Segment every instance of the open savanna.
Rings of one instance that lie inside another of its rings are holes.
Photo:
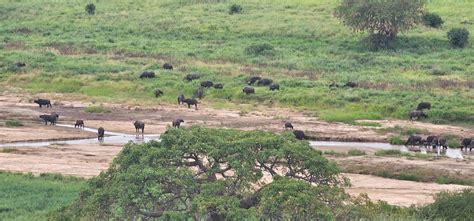
[[[445,33],[452,27],[465,27],[474,35],[474,1],[434,0],[426,2],[426,10],[439,14],[446,22],[438,29],[419,26],[409,32],[400,34],[394,49],[371,52],[362,41],[367,34],[352,32],[333,16],[337,1],[328,0],[262,1],[173,1],[169,0],[145,1],[118,0],[110,1],[93,1],[97,8],[95,15],[88,15],[84,9],[88,1],[24,1],[0,0],[0,86],[3,91],[35,93],[62,93],[72,95],[83,95],[96,101],[118,102],[131,101],[145,104],[173,103],[181,92],[190,98],[199,85],[199,81],[187,83],[181,79],[192,71],[202,73],[202,79],[225,83],[224,90],[208,89],[202,103],[219,108],[240,108],[235,104],[243,104],[285,107],[309,111],[324,120],[352,123],[359,119],[407,118],[407,114],[421,101],[431,102],[433,107],[428,113],[428,121],[443,124],[463,124],[474,125],[474,50],[471,43],[464,49],[451,49]],[[269,91],[267,87],[256,87],[256,94],[247,96],[242,93],[245,77],[256,75],[271,78],[280,84],[281,91]],[[359,83],[359,89],[330,89],[327,85],[332,82],[342,84],[351,80]],[[145,70],[156,71],[156,79],[141,80],[137,77]],[[242,12],[230,16],[229,7],[234,3],[242,6]],[[161,69],[161,64],[171,62],[175,68],[172,72]],[[157,87],[164,91],[164,96],[155,99],[153,92]],[[16,67],[15,62],[26,62],[26,67]],[[258,51],[266,44],[272,45],[267,50]]]

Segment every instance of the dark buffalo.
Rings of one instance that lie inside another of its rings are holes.
[[[262,86],[268,86],[272,84],[273,82],[273,80],[269,79],[267,79],[263,78],[265,79],[260,79],[257,83],[257,85]]]
[[[411,145],[412,146],[417,145],[421,145],[422,143],[422,137],[420,136],[413,135],[409,137],[405,144],[405,146]]]
[[[427,102],[422,102],[420,103],[419,103],[416,110],[423,111],[421,110],[427,109],[429,109],[427,110],[431,109],[431,103]]]
[[[16,62],[15,65],[16,66],[19,68],[21,67],[25,67],[26,65],[26,63],[22,62]]]
[[[50,100],[46,99],[38,99],[33,101],[35,102],[33,103],[37,103],[41,109],[42,106],[46,106],[47,108],[52,107]]]
[[[203,87],[199,87],[196,91],[195,93],[195,97],[199,98],[197,99],[202,99],[204,96],[204,89]]]
[[[212,81],[202,81],[200,85],[202,86],[200,87],[208,88],[212,87],[214,85]]]
[[[143,72],[140,76],[141,79],[146,78],[155,78],[155,73],[151,71],[147,71]]]
[[[429,147],[431,146],[432,148],[436,148],[437,145],[438,147],[438,137],[436,136],[428,136],[426,139],[426,141],[424,143],[425,146]]]
[[[76,120],[74,127],[77,128],[84,128],[84,121],[82,120]]]
[[[448,145],[447,147],[447,139],[442,137],[438,139],[438,145],[442,147],[444,148],[442,149],[447,149]]]
[[[50,115],[54,117],[56,117],[57,121],[59,118],[59,114],[58,114],[55,112],[51,112],[51,114]]]
[[[140,121],[135,121],[134,124],[135,130],[136,128],[136,133],[139,133],[141,129],[141,133],[144,133],[145,123]]]
[[[426,118],[428,117],[427,114],[422,111],[415,110],[417,111],[413,111],[409,113],[409,117],[411,121],[412,120],[415,118],[417,119]]]
[[[172,122],[172,126],[176,128],[179,128],[182,122],[183,124],[184,122],[184,120],[182,119],[178,119],[180,118],[177,119]]]
[[[285,129],[289,129],[293,130],[293,126],[290,122],[286,122],[284,125]]]
[[[104,138],[105,131],[104,128],[100,127],[98,129],[98,140],[103,140]]]
[[[279,90],[280,88],[279,84],[275,83],[274,83],[270,85],[269,89],[273,91],[274,90]]]
[[[261,80],[261,77],[257,76],[252,76],[247,79],[247,84],[250,85],[251,85],[260,80]]]
[[[185,99],[183,102],[187,104],[189,109],[191,106],[192,105],[194,105],[196,110],[199,108],[197,107],[198,101],[196,99]]]
[[[56,116],[46,115],[40,115],[40,118],[43,119],[44,123],[45,121],[45,125],[49,125],[48,124],[49,121],[50,125],[55,125],[57,120]]]
[[[171,64],[167,63],[163,64],[162,68],[166,70],[173,70],[173,66]]]
[[[471,138],[464,138],[461,143],[461,150],[462,152],[465,147],[467,152],[467,148],[470,147],[470,151],[472,151],[472,145],[474,145],[474,143],[472,143],[473,139]]]
[[[302,140],[306,139],[306,136],[304,132],[300,130],[294,130],[293,133],[295,135],[296,139],[301,140]]]
[[[243,93],[247,94],[251,94],[255,93],[255,92],[254,88],[250,87],[244,87],[242,91],[243,91]]]
[[[218,83],[214,85],[214,88],[217,89],[223,89],[224,85],[222,83]]]
[[[355,88],[358,87],[358,83],[351,81],[347,82],[344,86],[345,87]]]
[[[193,73],[186,75],[184,78],[184,80],[188,81],[192,81],[200,78],[200,74],[198,73]]]
[[[184,103],[185,97],[183,94],[180,94],[177,98],[178,103],[179,105]]]
[[[164,93],[162,90],[158,89],[156,89],[154,93],[156,98],[157,98],[163,95]]]

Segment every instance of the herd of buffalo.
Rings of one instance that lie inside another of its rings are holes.
[[[197,111],[198,105],[198,100],[203,98],[205,90],[210,88],[219,89],[223,89],[225,84],[219,83],[215,83],[208,80],[200,81],[200,85],[196,90],[192,98],[187,98],[181,93],[177,98],[178,105],[185,104],[190,108],[193,105]],[[443,149],[447,149],[446,138],[434,136],[429,136],[425,139],[420,136],[413,135],[409,137],[405,144],[407,146],[409,145],[414,146],[416,145],[428,147],[442,147]],[[249,76],[245,82],[248,85],[243,87],[242,92],[248,95],[255,93],[255,89],[251,86],[255,85],[268,87],[271,90],[280,90],[280,85],[271,79],[257,76]],[[427,102],[418,103],[417,109],[408,114],[410,120],[417,119],[426,118],[429,116],[423,111],[426,109],[431,110],[431,104]],[[59,118],[58,114],[53,112],[49,115],[41,115],[40,118],[47,124],[54,125]],[[292,130],[296,138],[302,140],[308,138],[302,130],[293,130],[293,125],[288,122],[284,124],[284,128]],[[461,150],[469,148],[471,152],[474,147],[474,139],[470,138],[464,138],[461,143]],[[342,85],[337,84],[334,82],[329,85],[330,88],[343,87],[355,88],[359,85],[355,82],[350,81]],[[38,99],[33,102],[38,104],[40,108],[46,106],[47,108],[52,107],[50,100],[44,99]],[[200,79],[201,75],[195,72],[185,76],[183,80],[189,82]],[[136,133],[144,133],[145,123],[140,121],[135,121],[134,126],[136,130]],[[151,71],[145,71],[140,76],[141,79],[150,78],[155,78],[155,73]],[[179,128],[184,121],[183,119],[175,119],[172,123],[173,127]],[[105,131],[104,128],[100,127],[98,130],[98,139],[103,140]],[[77,120],[75,124],[75,128],[84,128],[84,120]],[[161,96],[165,93],[160,89],[156,89],[154,93],[156,98]],[[173,66],[166,62],[161,68],[168,70],[173,70]]]

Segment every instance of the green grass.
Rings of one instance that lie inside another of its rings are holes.
[[[103,113],[107,111],[104,107],[100,106],[91,106],[84,108],[84,112],[89,113]]]
[[[349,150],[347,154],[351,156],[360,156],[367,155],[365,151],[356,149],[351,149],[353,150]]]
[[[400,150],[396,149],[389,149],[387,150],[380,150],[376,152],[375,153],[376,156],[402,156],[403,153]]]
[[[0,148],[0,153],[12,153],[17,151],[17,149],[15,148]]]
[[[21,174],[0,172],[0,220],[13,220],[17,221],[42,220],[47,220],[47,216],[49,212],[69,204],[78,196],[80,190],[84,185],[84,180],[79,178],[69,177],[53,174],[43,174],[39,176],[35,176],[30,174]]]
[[[8,120],[5,122],[5,126],[8,127],[19,127],[23,126],[22,122],[18,120]]]
[[[392,136],[390,137],[389,138],[389,143],[393,145],[402,145],[406,142],[399,136]]]
[[[350,123],[362,119],[407,118],[407,113],[415,108],[418,102],[428,101],[433,104],[427,120],[439,124],[463,123],[474,125],[474,82],[473,49],[471,45],[462,50],[450,48],[445,32],[453,27],[465,27],[474,34],[474,26],[459,24],[466,18],[470,18],[474,1],[436,0],[428,2],[427,9],[440,15],[446,22],[440,30],[421,26],[399,36],[396,50],[370,52],[360,41],[367,35],[353,33],[332,15],[337,2],[328,0],[264,1],[200,1],[135,1],[127,0],[95,2],[96,15],[88,16],[84,9],[88,1],[76,1],[63,4],[40,1],[22,1],[4,0],[0,12],[0,80],[4,86],[22,88],[31,93],[67,93],[87,95],[98,101],[165,103],[175,103],[176,95],[183,93],[190,98],[200,82],[184,83],[181,78],[193,71],[202,72],[202,79],[225,83],[224,90],[207,90],[205,103],[215,107],[233,107],[222,103],[261,105],[292,108],[310,111],[325,120]],[[246,96],[241,93],[245,77],[250,75],[260,75],[271,78],[280,83],[281,90],[273,92],[264,87],[258,87],[254,95]],[[326,86],[333,81],[341,84],[350,80],[358,82],[361,87],[354,89],[330,89]],[[144,70],[153,70],[158,74],[155,79],[141,81],[138,77]],[[241,13],[229,15],[229,7],[236,2],[244,8]],[[171,62],[175,67],[175,71],[165,71],[160,68],[164,62]],[[153,92],[158,87],[166,93],[158,99],[154,99]],[[13,64],[21,60],[28,65],[19,69]]]

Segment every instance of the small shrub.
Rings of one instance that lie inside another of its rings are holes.
[[[272,45],[268,43],[256,43],[258,44],[253,44],[245,48],[245,53],[249,55],[269,55],[273,54],[274,49],[273,45]]]
[[[393,136],[389,138],[389,143],[393,145],[403,145],[405,143],[400,136]]]
[[[380,150],[375,153],[376,156],[401,156],[402,154],[402,152],[400,150],[396,149],[389,149],[387,150]]]
[[[346,154],[341,152],[337,152],[333,150],[328,150],[330,151],[324,151],[324,155],[326,155],[338,157],[346,156]]]
[[[234,14],[241,13],[242,9],[242,7],[240,5],[234,4],[232,5],[231,5],[229,9],[229,13],[230,15]]]
[[[461,145],[460,141],[456,138],[450,138],[447,140],[447,144],[449,148],[459,148]]]
[[[454,47],[463,48],[467,45],[469,36],[469,31],[465,28],[452,28],[449,32],[448,30],[447,36],[450,42],[450,44]]]
[[[24,125],[19,121],[17,120],[7,120],[5,123],[6,127],[20,127]]]
[[[440,16],[438,14],[434,13],[427,13],[422,16],[422,18],[423,24],[426,26],[435,28],[439,28],[444,22]]]
[[[86,107],[84,110],[84,112],[89,113],[102,113],[106,112],[106,109],[104,107],[98,106],[88,106],[90,107]]]
[[[348,155],[353,156],[361,156],[366,155],[366,152],[362,150],[354,149],[348,151]]]
[[[85,8],[86,12],[90,15],[94,15],[95,14],[95,10],[96,8],[94,4],[92,3],[88,3],[90,4],[87,4]]]

